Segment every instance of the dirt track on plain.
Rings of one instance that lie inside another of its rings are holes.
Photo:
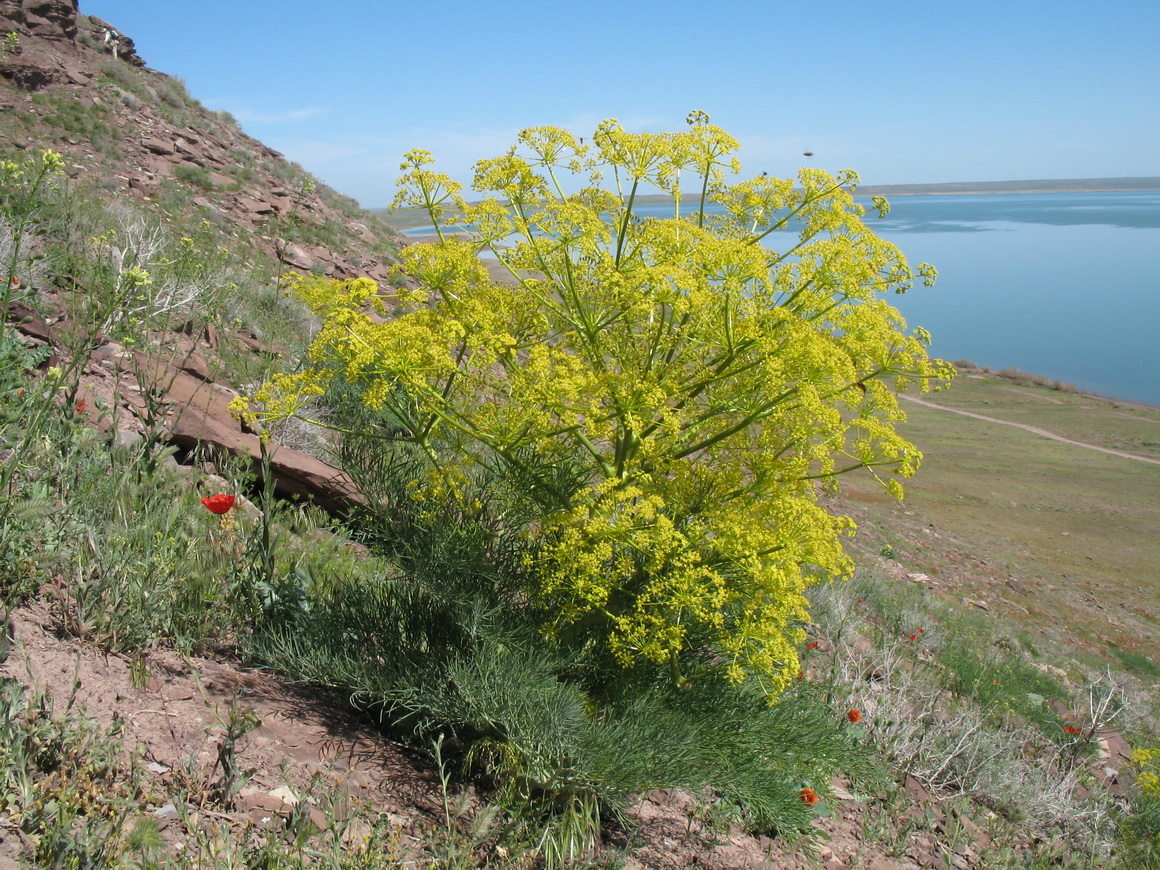
[[[903,395],[902,399],[930,408],[950,412],[989,422],[1015,427],[1050,439],[1112,455],[1160,465],[1160,459],[1142,456],[1111,448],[1107,448],[1066,438],[1038,427],[991,417],[972,412],[944,406],[911,396]]]

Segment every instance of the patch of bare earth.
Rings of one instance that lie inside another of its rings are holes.
[[[52,695],[55,715],[81,711],[105,727],[120,726],[126,753],[139,752],[154,785],[155,805],[141,806],[141,814],[155,818],[173,849],[181,848],[184,834],[173,806],[174,794],[205,792],[221,773],[217,760],[231,711],[252,712],[260,724],[237,742],[236,765],[249,776],[230,802],[204,800],[185,808],[196,822],[240,828],[250,825],[277,830],[301,796],[328,791],[349,795],[351,812],[357,807],[368,818],[386,816],[399,833],[412,866],[426,866],[422,840],[443,818],[440,782],[426,757],[393,740],[370,720],[346,709],[345,700],[322,690],[288,684],[272,675],[223,658],[184,657],[167,650],[149,651],[137,665],[127,656],[104,652],[58,633],[49,605],[38,603],[11,613],[13,645],[0,673]],[[835,782],[830,814],[817,820],[817,838],[789,842],[753,836],[740,829],[713,823],[706,803],[680,791],[661,790],[638,798],[626,814],[627,830],[609,832],[609,841],[627,849],[629,870],[686,868],[782,868],[786,870],[910,870],[945,865],[924,860],[923,843],[902,844],[897,859],[883,853],[884,846],[863,840],[867,807],[846,789],[847,783]],[[27,853],[19,837],[0,838],[0,868],[17,865]],[[312,809],[312,821],[321,829],[327,822],[322,811]],[[364,832],[366,826],[351,825],[354,837]]]
[[[302,794],[321,789],[345,791],[354,805],[365,804],[376,814],[387,813],[406,839],[429,827],[441,802],[437,780],[413,753],[388,738],[329,693],[288,684],[264,672],[242,668],[230,661],[180,656],[171,651],[152,651],[144,657],[144,679],[135,678],[133,662],[122,655],[106,654],[55,633],[50,610],[39,604],[12,613],[13,647],[0,672],[51,694],[56,716],[71,708],[90,716],[105,727],[120,726],[126,752],[139,751],[158,785],[158,806],[141,807],[143,814],[151,814],[166,833],[176,815],[171,796],[186,791],[192,796],[221,776],[218,756],[232,708],[253,713],[260,724],[238,741],[236,765],[250,775],[231,801],[186,807],[193,814],[237,825],[277,826]],[[8,836],[0,846],[0,854],[12,857],[22,844]],[[326,825],[321,813],[314,811],[312,820],[318,828]]]

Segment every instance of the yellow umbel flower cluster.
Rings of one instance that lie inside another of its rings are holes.
[[[1141,749],[1133,752],[1132,760],[1139,765],[1139,773],[1137,777],[1137,785],[1144,794],[1160,801],[1160,749]]]
[[[337,379],[394,421],[389,438],[417,445],[450,498],[477,464],[510,475],[514,495],[535,508],[525,531],[524,596],[544,613],[544,630],[563,643],[602,643],[625,667],[639,661],[669,663],[678,684],[710,671],[760,679],[773,695],[797,675],[808,584],[850,573],[840,541],[854,526],[818,506],[818,491],[846,470],[866,469],[898,496],[920,453],[897,434],[899,390],[949,377],[951,368],[926,356],[927,334],[907,326],[883,295],[934,277],[928,266],[911,269],[898,249],[871,233],[851,193],[857,176],[804,169],[796,181],[763,177],[728,186],[737,142],[696,112],[687,131],[631,135],[612,120],[602,123],[589,147],[558,128],[530,128],[508,154],[477,164],[475,188],[492,197],[469,207],[451,178],[430,171],[426,152],[407,154],[398,203],[427,209],[442,241],[405,248],[401,267],[420,287],[377,292],[369,282],[301,278],[296,291],[325,318],[302,372],[271,381],[256,398],[268,415],[291,414]],[[672,217],[640,219],[634,205],[643,190],[672,194]],[[566,194],[563,173],[589,175],[579,193]],[[479,254],[496,257],[507,277],[493,281]]]

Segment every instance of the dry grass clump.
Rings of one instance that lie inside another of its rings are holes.
[[[1075,697],[1014,650],[973,633],[946,608],[918,590],[892,590],[862,574],[849,584],[828,586],[813,596],[818,651],[809,662],[809,678],[829,685],[837,703],[858,711],[867,742],[902,782],[918,783],[936,802],[965,801],[973,817],[1010,837],[1022,832],[1037,841],[1058,843],[1086,856],[1098,867],[1112,852],[1120,808],[1090,764],[1096,730],[1114,718],[1124,696],[1115,682],[1103,677]],[[1051,700],[1075,711],[1061,719]]]
[[[1035,386],[1046,387],[1058,391],[1074,394],[1080,392],[1074,384],[1051,379],[1044,376],[1024,372],[1016,367],[1007,367],[997,373],[999,377],[1022,386]]]
[[[951,362],[957,371],[967,373],[994,374],[1001,378],[1023,386],[1036,386],[1045,387],[1056,391],[1076,394],[1080,392],[1075,384],[1022,371],[1018,368],[1013,366],[1007,367],[997,371],[988,366],[980,366],[970,359],[960,359]]]

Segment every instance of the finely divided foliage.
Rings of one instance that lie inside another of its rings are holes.
[[[873,235],[852,195],[857,176],[802,169],[797,180],[762,177],[729,185],[737,142],[696,112],[686,131],[635,135],[606,120],[587,147],[559,128],[528,128],[507,154],[477,164],[474,188],[490,198],[468,206],[452,179],[430,170],[426,152],[408,153],[396,205],[427,209],[440,241],[406,248],[402,267],[420,285],[379,294],[371,281],[299,280],[296,288],[325,318],[304,370],[268,383],[256,400],[269,418],[294,414],[337,382],[355,387],[365,404],[394,421],[378,435],[414,446],[429,463],[415,490],[474,509],[466,484],[477,471],[499,472],[524,505],[520,529],[503,528],[526,539],[519,594],[540,611],[544,633],[565,644],[604,648],[624,667],[643,661],[669,665],[676,686],[717,671],[738,682],[751,675],[773,696],[796,677],[809,584],[851,573],[840,540],[854,525],[819,505],[819,491],[853,468],[869,469],[896,496],[921,457],[894,429],[903,416],[895,392],[950,376],[950,368],[927,357],[925,332],[910,330],[883,295],[935,274],[925,265],[912,270],[896,247]],[[659,189],[672,195],[672,219],[640,218],[635,212],[638,196]],[[504,280],[491,280],[479,254],[493,255],[505,270]],[[563,175],[588,179],[579,193],[567,194]],[[695,179],[693,204],[683,197],[682,181]]]

